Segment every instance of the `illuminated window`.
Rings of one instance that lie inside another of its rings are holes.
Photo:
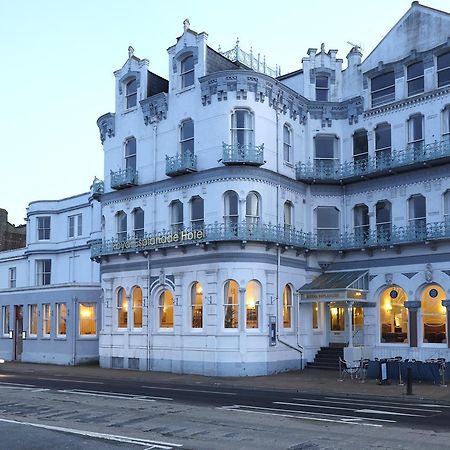
[[[43,304],[43,336],[48,337],[50,336],[51,330],[51,308],[50,304]]]
[[[96,335],[97,331],[96,330],[96,305],[93,303],[79,303],[79,334],[83,336],[84,335],[91,336]]]
[[[142,289],[139,287],[135,287],[133,290],[133,328],[142,328],[142,322],[143,324],[142,315],[142,304],[143,306]]]
[[[292,290],[290,286],[286,285],[284,289],[283,296],[283,327],[286,328],[291,328],[292,326]]]
[[[314,329],[318,329],[319,327],[319,319],[318,308],[318,304],[319,303],[315,302],[311,304],[312,310],[312,328]]]
[[[442,305],[442,301],[446,299],[445,291],[438,285],[429,285],[424,290],[421,297],[421,307],[423,327],[423,343],[447,343],[447,315],[446,308]]]
[[[352,310],[352,317],[353,331],[361,330],[363,329],[364,321],[364,311],[362,307],[353,307]]]
[[[259,309],[261,302],[261,284],[255,280],[250,280],[247,285],[245,297],[246,313],[246,329],[254,329],[259,327]]]
[[[37,226],[38,240],[49,240],[50,238],[50,229],[51,217],[49,216],[43,216],[41,217],[37,217]]]
[[[57,311],[57,335],[63,337],[65,337],[67,332],[66,330],[67,312],[66,304],[64,303],[59,303],[56,305]]]
[[[159,308],[160,324],[160,328],[173,328],[174,325],[173,320],[173,296],[171,292],[167,290],[163,291],[159,298]]]
[[[2,307],[2,333],[5,337],[9,335],[10,325],[10,307],[11,306],[7,305]]]
[[[29,324],[28,328],[29,336],[37,337],[38,325],[38,305],[36,304],[32,304],[34,305],[29,305]]]
[[[118,328],[126,329],[128,326],[128,299],[126,295],[126,292],[124,288],[119,288],[117,295],[117,324]]]
[[[292,162],[292,131],[290,127],[286,124],[285,124],[283,128],[283,149],[284,161],[288,162]]]
[[[337,305],[336,303],[330,301],[330,327],[331,331],[345,331],[345,319],[346,309]]]
[[[188,87],[194,84],[195,79],[194,76],[194,59],[193,55],[189,55],[181,61],[181,68],[180,72],[181,80],[181,87],[184,88]]]
[[[408,342],[408,312],[404,305],[405,301],[407,301],[407,296],[404,290],[397,286],[386,288],[380,295],[380,301],[381,343],[391,343],[395,344]]]
[[[225,283],[224,290],[224,328],[238,329],[238,308],[239,310],[238,286],[237,282],[233,280],[230,280]]]
[[[126,109],[131,108],[136,106],[137,102],[137,81],[135,78],[131,80],[126,84]]]
[[[199,282],[195,282],[192,286],[191,291],[191,308],[192,328],[199,329],[203,328],[203,290],[202,286]]]

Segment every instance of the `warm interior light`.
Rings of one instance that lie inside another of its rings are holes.
[[[355,296],[359,297],[363,294],[361,292],[357,292],[356,291]]]
[[[385,302],[384,307],[385,311],[388,313],[392,311],[392,306],[390,302]]]
[[[256,305],[256,302],[254,298],[253,297],[249,297],[247,300],[247,307],[251,309],[255,309]]]
[[[92,316],[92,312],[91,308],[81,305],[80,310],[80,315],[81,317],[86,319],[87,318],[91,318]]]
[[[337,309],[336,307],[332,307],[331,310],[331,315],[334,317],[336,317],[338,313]]]
[[[123,311],[127,312],[128,308],[128,300],[124,299],[122,303],[122,305]]]
[[[198,294],[202,294],[203,290],[202,286],[200,285],[202,284],[197,283],[196,286],[196,293]]]

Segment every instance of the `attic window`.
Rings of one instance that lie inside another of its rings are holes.
[[[395,100],[395,81],[394,70],[375,77],[371,81],[371,89],[372,107],[374,107],[389,103]]]
[[[181,87],[184,88],[188,87],[194,84],[194,59],[193,55],[189,55],[181,61]]]
[[[316,101],[328,101],[329,79],[327,76],[317,76],[316,79]]]
[[[438,87],[447,86],[445,85],[450,85],[450,52],[441,55],[437,57],[437,65],[438,83]]]
[[[127,109],[130,108],[135,107],[137,103],[137,83],[136,78],[131,79],[126,85],[126,105]]]

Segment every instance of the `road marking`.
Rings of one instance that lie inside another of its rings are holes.
[[[165,387],[151,386],[145,385],[140,387],[150,389],[157,389],[175,391],[195,392],[202,393],[216,394],[225,395],[230,395],[234,396],[238,394],[237,393],[229,392],[216,391],[204,390],[191,389],[177,388]]]
[[[50,389],[44,388],[39,388],[31,390],[31,392],[39,392],[50,391]]]
[[[73,389],[74,390],[58,390],[57,392],[63,393],[93,396],[109,398],[122,399],[144,401],[153,402],[159,400],[172,401],[172,398],[162,397],[149,396],[128,394],[126,393],[106,392],[100,391],[93,391]]]
[[[448,405],[436,404],[426,404],[415,402],[416,403],[396,402],[388,401],[390,402],[384,401],[382,401],[367,399],[368,402],[384,405],[389,404],[387,405],[420,406],[433,407],[446,408],[450,408],[450,406]],[[323,398],[333,400],[348,401],[358,401],[358,399],[352,398],[346,399],[348,398],[332,397],[325,397]]]
[[[104,382],[94,381],[87,381],[68,379],[57,378],[43,377],[36,378],[40,380],[60,381],[75,383],[86,384],[92,384],[101,385],[105,384]]]
[[[316,408],[320,408],[336,410],[340,410],[355,411],[355,408],[351,408],[339,407],[332,406],[316,405],[304,403],[281,402],[280,402],[271,402],[274,404],[287,405],[294,406],[298,406]]]
[[[377,410],[367,409],[359,409],[354,412],[363,413],[379,414],[392,415],[410,416],[413,417],[428,417],[424,415],[415,414],[405,413],[390,411]]]
[[[37,387],[36,385],[28,384],[11,383],[7,382],[0,382],[0,386],[4,385],[6,386],[10,386],[23,387],[32,388]]]
[[[294,400],[303,401],[310,401],[320,403],[330,403],[350,405],[350,404],[379,407],[383,406],[385,408],[396,409],[427,412],[442,413],[442,411],[438,410],[418,408],[411,408],[399,406],[395,406],[376,404],[372,402],[370,403],[366,403],[362,401],[346,400],[336,401],[328,400],[324,400],[301,398],[294,398]],[[430,405],[422,405],[425,406],[432,406]]]
[[[62,427],[20,421],[0,418],[1,422],[24,425],[55,431],[65,432],[67,433],[107,440],[133,444],[147,447],[147,449],[155,449],[170,450],[174,448],[180,448],[184,445],[179,444],[136,438],[125,436],[108,434]]]

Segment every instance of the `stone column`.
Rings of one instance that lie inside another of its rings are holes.
[[[348,322],[349,338],[348,347],[351,348],[353,347],[353,327],[352,318],[353,306],[354,302],[352,301],[347,301],[347,310]]]
[[[404,306],[408,309],[409,313],[408,324],[409,322],[409,339],[410,347],[418,347],[418,327],[417,312],[421,305],[421,301],[405,301]]]
[[[443,305],[446,309],[447,317],[446,331],[447,337],[447,344],[449,349],[450,347],[450,333],[449,329],[450,319],[450,300],[447,299],[442,301],[442,307]]]

